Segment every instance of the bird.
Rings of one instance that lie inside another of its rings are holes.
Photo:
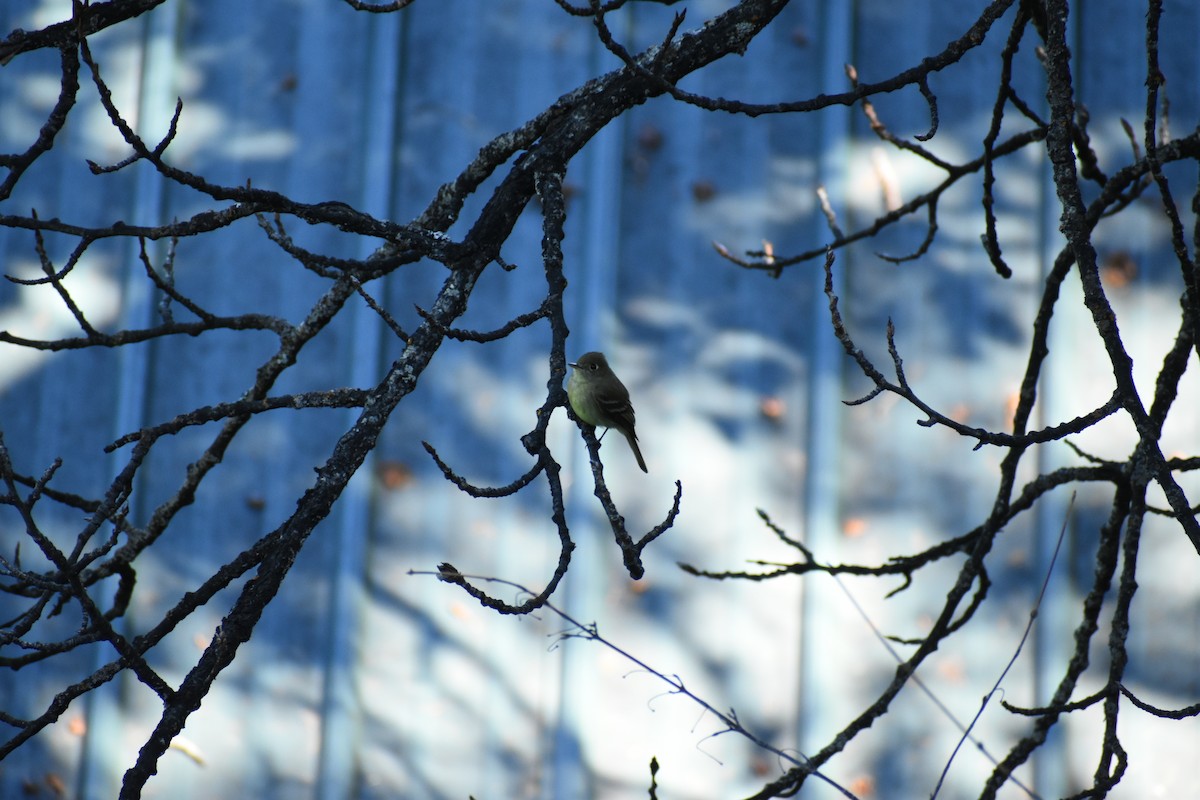
[[[628,390],[611,369],[604,354],[600,352],[588,352],[569,364],[573,369],[568,381],[567,391],[570,404],[576,416],[584,423],[594,427],[614,428],[624,435],[642,471],[649,473],[639,448],[635,431],[635,413],[631,404]]]

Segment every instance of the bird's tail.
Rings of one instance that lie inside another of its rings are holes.
[[[636,440],[636,434],[631,432],[625,434],[628,442],[631,448],[639,466],[644,473],[648,473],[648,470]]]

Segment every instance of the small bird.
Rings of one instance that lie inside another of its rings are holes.
[[[578,361],[569,363],[574,369],[568,380],[567,391],[570,404],[576,416],[585,423],[594,427],[615,428],[625,436],[641,470],[649,473],[637,443],[635,428],[635,415],[628,390],[612,371],[604,355],[599,352],[589,352],[580,357]]]

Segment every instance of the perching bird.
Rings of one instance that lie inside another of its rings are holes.
[[[625,436],[642,471],[649,473],[637,443],[635,428],[635,415],[628,390],[611,370],[604,355],[599,352],[589,352],[580,357],[578,361],[569,364],[573,369],[568,381],[567,389],[569,402],[576,416],[587,425],[616,429]]]

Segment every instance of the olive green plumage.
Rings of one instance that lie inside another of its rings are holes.
[[[568,398],[575,415],[583,422],[594,427],[614,428],[624,435],[642,471],[649,472],[638,446],[635,430],[635,415],[628,390],[611,370],[604,355],[598,352],[589,352],[580,357],[578,361],[570,364],[573,369],[567,384]]]

